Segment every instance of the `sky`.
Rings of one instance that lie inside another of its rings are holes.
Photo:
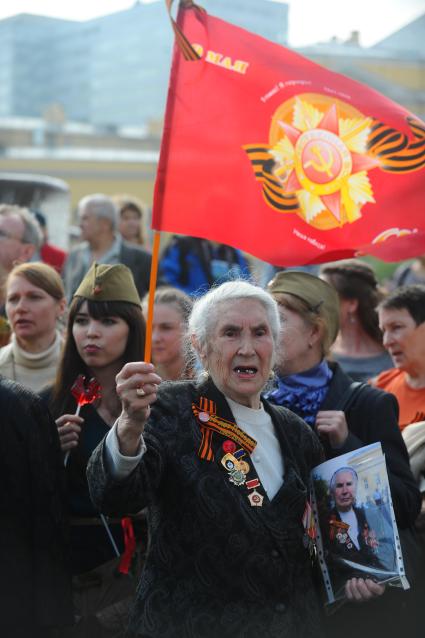
[[[289,5],[289,44],[294,47],[326,41],[334,36],[342,40],[346,40],[354,29],[360,31],[360,41],[363,46],[370,46],[403,26],[425,12],[425,0],[286,0]],[[72,3],[55,0],[0,0],[0,19],[20,13],[30,13],[75,20],[86,20],[129,8],[134,4],[134,0],[76,0]],[[202,0],[197,1],[202,7]]]

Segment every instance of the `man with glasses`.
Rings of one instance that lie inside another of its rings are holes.
[[[30,261],[36,250],[40,248],[42,240],[41,230],[37,221],[33,215],[27,209],[15,205],[5,204],[0,204],[0,314],[4,314],[4,301],[1,290],[4,282],[8,274],[16,263],[20,263]]]

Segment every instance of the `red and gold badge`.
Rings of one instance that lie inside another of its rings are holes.
[[[340,228],[361,218],[363,205],[375,202],[372,185],[368,173],[375,168],[398,173],[419,170],[423,164],[413,162],[412,155],[414,144],[409,142],[406,136],[365,115],[351,105],[339,99],[315,93],[308,93],[296,96],[282,103],[273,114],[269,134],[269,144],[251,144],[243,146],[252,163],[256,179],[262,183],[264,199],[269,206],[282,213],[295,213],[312,227],[322,230]],[[397,140],[400,150],[396,157],[392,155],[387,143],[389,138]],[[408,122],[414,134],[419,139],[424,138],[424,131],[414,128],[414,122]]]

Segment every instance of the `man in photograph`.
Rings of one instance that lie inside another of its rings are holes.
[[[329,514],[329,549],[333,559],[338,563],[341,559],[372,568],[383,569],[378,557],[379,542],[375,532],[370,526],[363,508],[356,506],[356,498],[358,479],[356,471],[350,467],[341,467],[333,475],[329,485],[331,498],[334,504]]]

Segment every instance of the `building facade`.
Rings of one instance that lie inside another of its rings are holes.
[[[372,47],[365,48],[360,45],[361,34],[355,31],[347,42],[328,42],[298,49],[299,53],[335,72],[340,73],[371,87],[403,106],[425,121],[425,49],[423,44],[425,40],[425,14],[419,17],[376,44]]]
[[[24,14],[0,21],[0,116],[41,117],[52,103],[60,103],[67,120],[86,122],[112,129],[124,125],[140,125],[149,120],[161,120],[164,111],[173,40],[173,34],[163,0],[146,4],[136,2],[130,9],[84,22],[77,22]],[[201,4],[209,11],[225,20],[233,22],[266,38],[282,44],[287,43],[288,23],[288,5],[267,0],[207,0]]]

